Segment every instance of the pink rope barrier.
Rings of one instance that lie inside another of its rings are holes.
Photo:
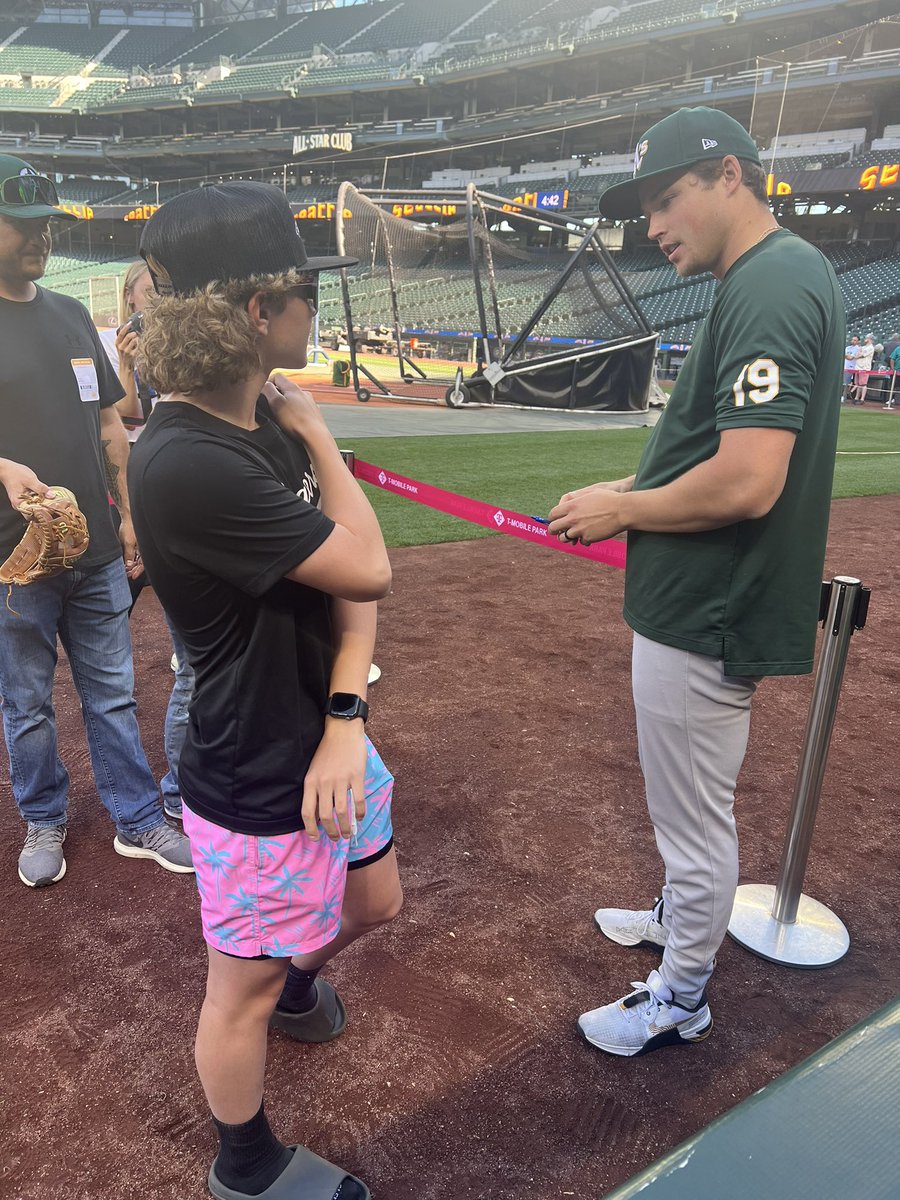
[[[453,493],[403,476],[355,458],[352,469],[355,477],[367,483],[450,515],[498,532],[573,555],[624,569],[626,558],[626,544],[623,540],[611,539],[588,546],[563,542],[548,532],[548,528],[534,517]]]

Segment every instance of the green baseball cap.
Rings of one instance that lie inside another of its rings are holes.
[[[633,178],[609,188],[600,198],[600,213],[608,218],[625,219],[642,215],[638,192],[639,184],[644,180],[682,169],[686,170],[699,161],[723,158],[730,155],[761,165],[757,146],[741,124],[725,113],[708,107],[684,107],[655,123],[638,141],[635,150]]]
[[[22,219],[43,219],[50,217],[71,221],[79,219],[60,208],[57,190],[52,180],[36,172],[29,164],[14,156],[0,155],[0,216]]]

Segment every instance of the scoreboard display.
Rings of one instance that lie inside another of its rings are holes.
[[[556,191],[544,192],[524,192],[520,195],[513,198],[510,203],[502,206],[504,211],[515,213],[522,210],[520,206],[534,208],[541,210],[561,211],[568,208],[569,193],[567,189],[561,189]]]

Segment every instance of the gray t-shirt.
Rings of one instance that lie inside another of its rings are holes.
[[[29,466],[43,483],[70,488],[88,522],[91,543],[78,568],[99,567],[115,560],[121,551],[109,501],[100,440],[99,410],[112,405],[124,395],[87,310],[77,300],[38,287],[35,300],[17,303],[0,297],[0,456]],[[20,539],[25,527],[21,516],[12,507],[4,490],[0,487],[0,561],[5,558]]]

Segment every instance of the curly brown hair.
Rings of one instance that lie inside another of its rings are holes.
[[[281,313],[292,290],[313,282],[313,277],[307,273],[292,270],[278,275],[267,274],[224,283],[215,280],[188,296],[153,296],[144,311],[144,329],[136,356],[136,365],[140,376],[161,394],[210,391],[224,384],[235,384],[249,378],[259,367],[258,336],[247,310],[247,303],[255,293],[262,292],[270,311]]]

